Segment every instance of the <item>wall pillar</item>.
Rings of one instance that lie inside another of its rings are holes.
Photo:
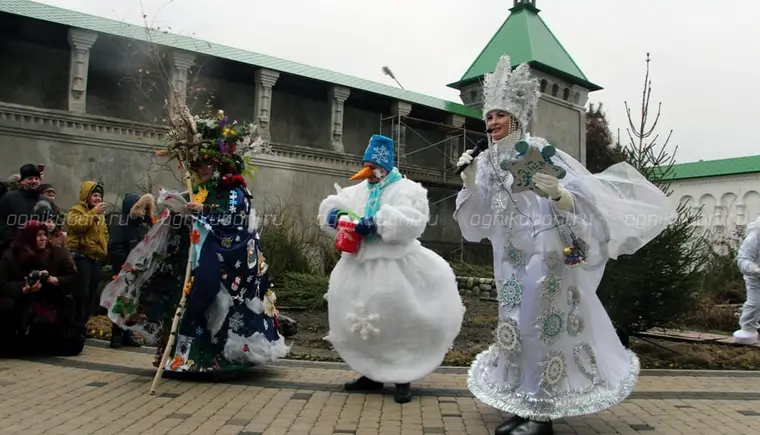
[[[171,64],[170,76],[171,84],[169,99],[170,105],[170,113],[174,114],[178,106],[186,104],[188,85],[188,74],[190,69],[195,63],[196,55],[189,52],[178,50],[173,50],[170,58]]]
[[[342,141],[343,133],[343,126],[344,104],[350,94],[350,89],[334,85],[328,93],[328,97],[331,102],[331,141],[332,149],[337,152],[344,153],[344,146]]]
[[[446,141],[446,165],[455,165],[464,149],[463,144],[467,146],[466,139],[463,135],[463,131],[461,130],[464,126],[466,118],[462,116],[454,114],[448,114],[445,120],[445,124],[452,126],[458,130],[449,134],[449,137]]]
[[[412,109],[412,104],[404,101],[395,101],[391,107],[391,114],[396,115],[398,119],[394,119],[392,131],[393,138],[396,142],[396,156],[398,164],[402,164],[407,162],[406,151],[406,128],[403,124],[400,119],[409,115]]]
[[[94,32],[75,28],[69,28],[68,34],[68,38],[71,48],[68,99],[68,110],[74,112],[86,113],[86,106],[87,84],[90,55],[90,50],[98,38],[98,34]]]
[[[258,69],[255,73],[255,92],[254,119],[258,126],[258,133],[264,140],[271,140],[271,133],[270,129],[271,113],[272,88],[276,83],[280,75],[279,71],[274,71],[266,69]]]

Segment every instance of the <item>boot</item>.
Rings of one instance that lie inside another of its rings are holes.
[[[406,383],[404,384],[395,384],[395,390],[394,399],[396,403],[402,404],[410,402],[412,399],[412,395],[410,389],[410,383]]]
[[[495,429],[494,435],[507,435],[511,434],[514,429],[527,421],[518,415],[515,415],[500,425]]]
[[[128,330],[124,330],[123,333],[122,339],[123,343],[124,346],[138,348],[142,346],[142,344],[135,339],[133,332]]]
[[[508,434],[513,435],[554,435],[552,421],[541,422],[526,420],[525,422],[518,426]]]
[[[366,377],[363,376],[355,381],[344,384],[344,389],[347,391],[374,391],[381,390],[384,386],[384,384],[379,382],[374,381]]]
[[[123,345],[124,336],[124,332],[119,326],[114,323],[112,323],[110,342],[110,347],[116,349],[121,348]]]

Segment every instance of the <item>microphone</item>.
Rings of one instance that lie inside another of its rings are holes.
[[[487,149],[489,145],[488,138],[483,138],[478,141],[472,149],[473,151],[471,155],[473,159],[479,155],[483,151]],[[456,174],[460,175],[470,164],[465,164],[457,169]],[[486,130],[488,134],[492,133],[490,129]]]

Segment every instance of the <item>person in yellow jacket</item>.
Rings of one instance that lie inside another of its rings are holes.
[[[87,335],[86,325],[94,308],[103,263],[107,258],[108,234],[107,223],[104,215],[105,207],[103,200],[103,186],[93,181],[85,181],[80,185],[79,198],[79,203],[71,208],[67,216],[68,231],[67,236],[67,244],[76,264],[79,280],[73,291],[77,311],[75,321],[77,326]]]

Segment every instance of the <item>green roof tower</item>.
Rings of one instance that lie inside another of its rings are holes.
[[[493,71],[500,56],[509,54],[513,67],[526,62],[540,83],[542,93],[538,109],[529,129],[532,134],[544,137],[581,161],[585,162],[585,106],[589,92],[601,90],[600,86],[590,81],[540,16],[535,0],[514,0],[508,17],[458,81],[447,86],[460,90],[460,97],[464,104],[478,109],[482,108],[482,79],[485,74]]]

